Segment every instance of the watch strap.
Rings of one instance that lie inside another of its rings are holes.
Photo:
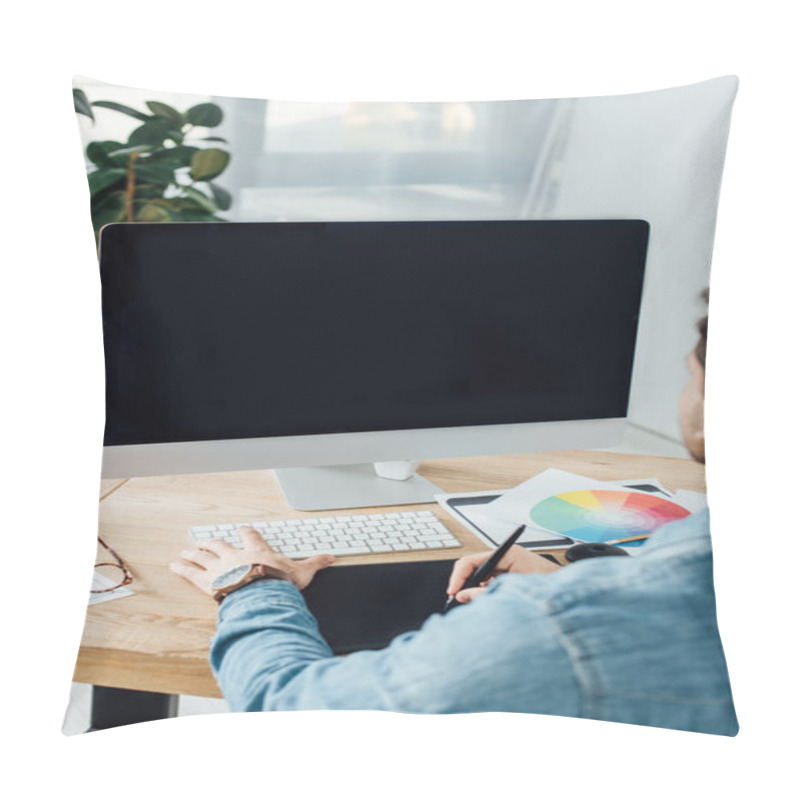
[[[251,564],[248,573],[239,580],[232,584],[221,588],[214,592],[213,597],[220,604],[229,594],[254,582],[265,580],[289,580],[289,575],[278,568],[263,564]]]

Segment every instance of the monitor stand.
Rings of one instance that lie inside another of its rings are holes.
[[[310,511],[430,503],[434,501],[434,495],[443,493],[439,487],[417,474],[412,474],[406,479],[395,479],[379,476],[377,468],[386,474],[404,474],[402,469],[391,470],[391,464],[360,464],[324,467],[275,469],[275,474],[288,504],[297,510]]]

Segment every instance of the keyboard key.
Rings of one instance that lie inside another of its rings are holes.
[[[361,555],[369,552],[363,547],[351,547],[349,548],[336,548],[330,551],[325,551],[331,553],[336,556]]]

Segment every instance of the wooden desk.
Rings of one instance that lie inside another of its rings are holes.
[[[134,595],[89,607],[74,676],[76,682],[169,695],[188,694],[215,697],[221,696],[208,666],[208,646],[215,627],[216,603],[168,570],[168,562],[178,559],[180,551],[191,545],[187,530],[192,525],[293,517],[328,516],[336,512],[298,512],[287,506],[271,471],[246,472],[155,477],[101,482],[99,529],[105,539],[129,565],[134,575]],[[667,488],[705,491],[703,466],[686,459],[647,457],[596,451],[570,451],[463,459],[446,459],[425,462],[419,472],[447,492],[507,489],[551,466],[602,480],[656,476]],[[457,549],[340,558],[340,564],[454,558],[487,548],[466,529],[434,505],[383,507],[378,512],[433,508],[465,546]],[[362,513],[374,513],[377,509],[364,509]]]

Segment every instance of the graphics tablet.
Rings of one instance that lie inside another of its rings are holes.
[[[393,563],[386,563],[333,567],[319,572],[303,593],[310,610],[318,620],[321,633],[336,654],[344,654],[364,649],[379,649],[385,646],[397,635],[418,629],[431,614],[442,613],[446,600],[446,589],[453,563],[452,559]]]

